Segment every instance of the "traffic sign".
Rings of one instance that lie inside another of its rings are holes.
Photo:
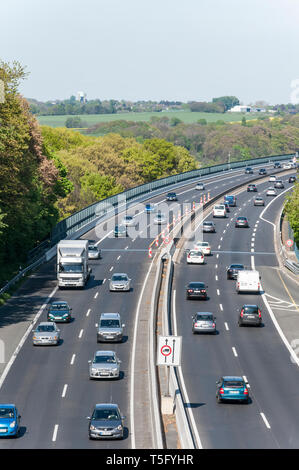
[[[175,366],[179,366],[181,362],[181,354],[182,336],[158,336],[157,355],[157,365]]]
[[[294,242],[292,239],[288,239],[286,242],[286,246],[290,248],[291,247],[293,246]]]

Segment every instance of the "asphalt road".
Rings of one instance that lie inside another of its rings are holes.
[[[22,431],[19,439],[0,440],[0,448],[103,448],[108,449],[131,448],[131,433],[129,387],[130,379],[130,362],[135,314],[141,288],[149,266],[148,246],[152,238],[152,233],[145,236],[151,224],[149,216],[142,214],[137,217],[146,223],[140,223],[139,236],[125,239],[115,239],[108,236],[98,240],[97,230],[90,231],[84,237],[98,242],[103,254],[102,260],[91,262],[93,273],[85,290],[56,290],[52,300],[67,300],[72,307],[74,320],[69,324],[60,324],[62,341],[58,347],[32,347],[31,333],[22,346],[5,379],[0,390],[0,402],[16,403],[22,417]],[[258,331],[245,329],[241,331],[236,326],[236,297],[233,293],[233,285],[223,281],[223,265],[235,260],[232,254],[222,254],[220,270],[214,269],[218,259],[214,255],[203,268],[212,298],[205,305],[217,313],[219,334],[216,338],[194,338],[190,333],[190,315],[196,305],[180,300],[182,278],[188,278],[193,267],[187,268],[182,264],[177,272],[178,310],[182,310],[180,327],[184,337],[190,338],[190,347],[184,349],[184,371],[186,375],[196,412],[200,414],[200,433],[205,436],[206,446],[241,445],[241,429],[247,435],[242,447],[275,447],[277,436],[267,430],[257,411],[263,409],[270,418],[276,419],[268,402],[279,409],[285,405],[275,403],[281,390],[290,399],[290,390],[296,391],[297,379],[290,369],[294,370],[294,366],[288,363],[285,351],[269,321],[264,328]],[[22,288],[23,295],[14,297],[0,312],[0,325],[7,344],[11,341],[15,349],[17,335],[6,333],[13,314],[19,311],[18,320],[29,321],[56,285],[54,263],[50,262],[41,268]],[[95,403],[116,402],[126,417],[124,441],[88,441],[86,416],[90,414]],[[219,374],[237,372],[241,368],[247,371],[254,395],[253,404],[247,407],[226,406],[216,408],[214,401],[214,386]],[[98,349],[114,349],[122,361],[122,378],[116,381],[90,381],[88,377],[88,361]],[[96,344],[96,315],[102,312],[119,312],[125,325],[125,341],[121,344]],[[241,171],[230,175],[219,175],[205,185],[212,197],[240,182],[252,178]],[[226,231],[231,235],[224,238],[221,248],[233,251],[248,249],[251,229],[242,231],[242,238],[230,226]],[[128,293],[108,293],[108,280],[113,272],[126,272],[132,279],[132,291]],[[198,201],[202,193],[195,191],[193,183],[177,191],[180,203]],[[218,282],[221,289],[221,301],[231,329],[227,335],[218,306],[218,297],[214,294]],[[209,236],[219,245],[220,227],[224,228],[224,221],[219,221],[217,234]],[[263,241],[258,247],[262,251],[273,252],[273,246]],[[263,262],[273,265],[275,257],[267,254],[262,257]],[[233,358],[230,345],[235,345],[240,355],[238,359]],[[295,405],[289,412],[289,421],[295,424]],[[246,214],[259,214],[260,208],[246,209]],[[151,199],[156,203],[165,200],[165,194]],[[261,365],[261,358],[268,361],[267,372]],[[46,320],[46,314],[43,310],[39,322]],[[276,367],[283,367],[278,380]],[[261,394],[261,409],[255,398]],[[261,336],[265,343],[262,348],[257,335]],[[218,271],[220,280],[215,283],[215,275]],[[298,437],[294,436],[294,442],[298,447]],[[242,260],[248,260],[248,255],[242,255]],[[241,203],[243,194],[237,199]]]
[[[254,207],[252,201],[256,193],[249,193],[245,191],[237,196],[237,208],[233,208],[226,219],[215,219],[217,234],[204,234],[204,240],[211,242],[213,255],[206,258],[207,264],[203,266],[187,266],[184,252],[175,268],[175,275],[173,288],[176,292],[173,307],[177,323],[177,333],[183,336],[182,371],[192,411],[203,448],[236,448],[240,449],[279,448],[299,448],[299,412],[297,404],[299,381],[298,367],[290,360],[290,356],[272,321],[260,295],[237,294],[235,290],[235,282],[226,279],[226,267],[233,263],[241,263],[249,267],[253,266],[262,273],[277,266],[273,242],[273,226],[259,218],[264,207]],[[216,382],[222,375],[236,375],[245,377],[249,383],[251,400],[250,404],[228,403],[218,404],[215,398]],[[217,335],[193,335],[191,329],[191,316],[198,311],[212,311],[217,317]],[[246,303],[257,304],[262,308],[263,328],[239,327],[237,321],[239,309]],[[194,300],[186,300],[184,286],[191,281],[202,281],[207,284],[209,297],[208,301]],[[248,216],[250,228],[235,228],[234,222],[235,216]],[[277,198],[266,217],[274,218],[281,205],[281,198]],[[263,193],[271,184],[267,183],[258,183],[259,195]],[[272,199],[265,196],[266,204]],[[209,215],[206,219],[213,220]],[[289,178],[281,177],[285,181]],[[290,185],[286,181],[286,188]]]

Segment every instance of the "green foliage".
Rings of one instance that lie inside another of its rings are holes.
[[[80,118],[79,116],[74,116],[76,117],[70,117],[66,119],[65,123],[65,127],[68,128],[82,128],[87,127],[87,123]]]
[[[224,108],[224,111],[226,111],[237,105],[241,104],[240,103],[238,98],[234,96],[221,96],[223,97],[213,98],[212,102],[217,104],[221,104]]]
[[[299,182],[295,182],[294,188],[290,194],[286,197],[285,212],[292,228],[294,232],[294,238],[297,245],[298,247],[299,245]]]

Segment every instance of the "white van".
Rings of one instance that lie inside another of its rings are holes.
[[[260,276],[258,271],[254,270],[241,270],[243,271],[238,271],[237,276],[236,285],[236,289],[237,293],[248,292],[255,293],[259,293],[260,291],[261,284],[260,283]]]
[[[226,217],[226,208],[224,204],[217,204],[219,205],[215,205],[213,209],[213,217]]]

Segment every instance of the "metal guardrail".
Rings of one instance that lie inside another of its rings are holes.
[[[284,262],[284,265],[291,271],[295,274],[299,274],[299,263],[297,263],[288,259],[287,258]]]
[[[28,273],[28,272],[42,264],[46,259],[45,255],[44,255],[36,261],[31,264],[24,269],[22,270],[13,278],[3,287],[0,290],[0,296],[8,290],[16,283]]]

